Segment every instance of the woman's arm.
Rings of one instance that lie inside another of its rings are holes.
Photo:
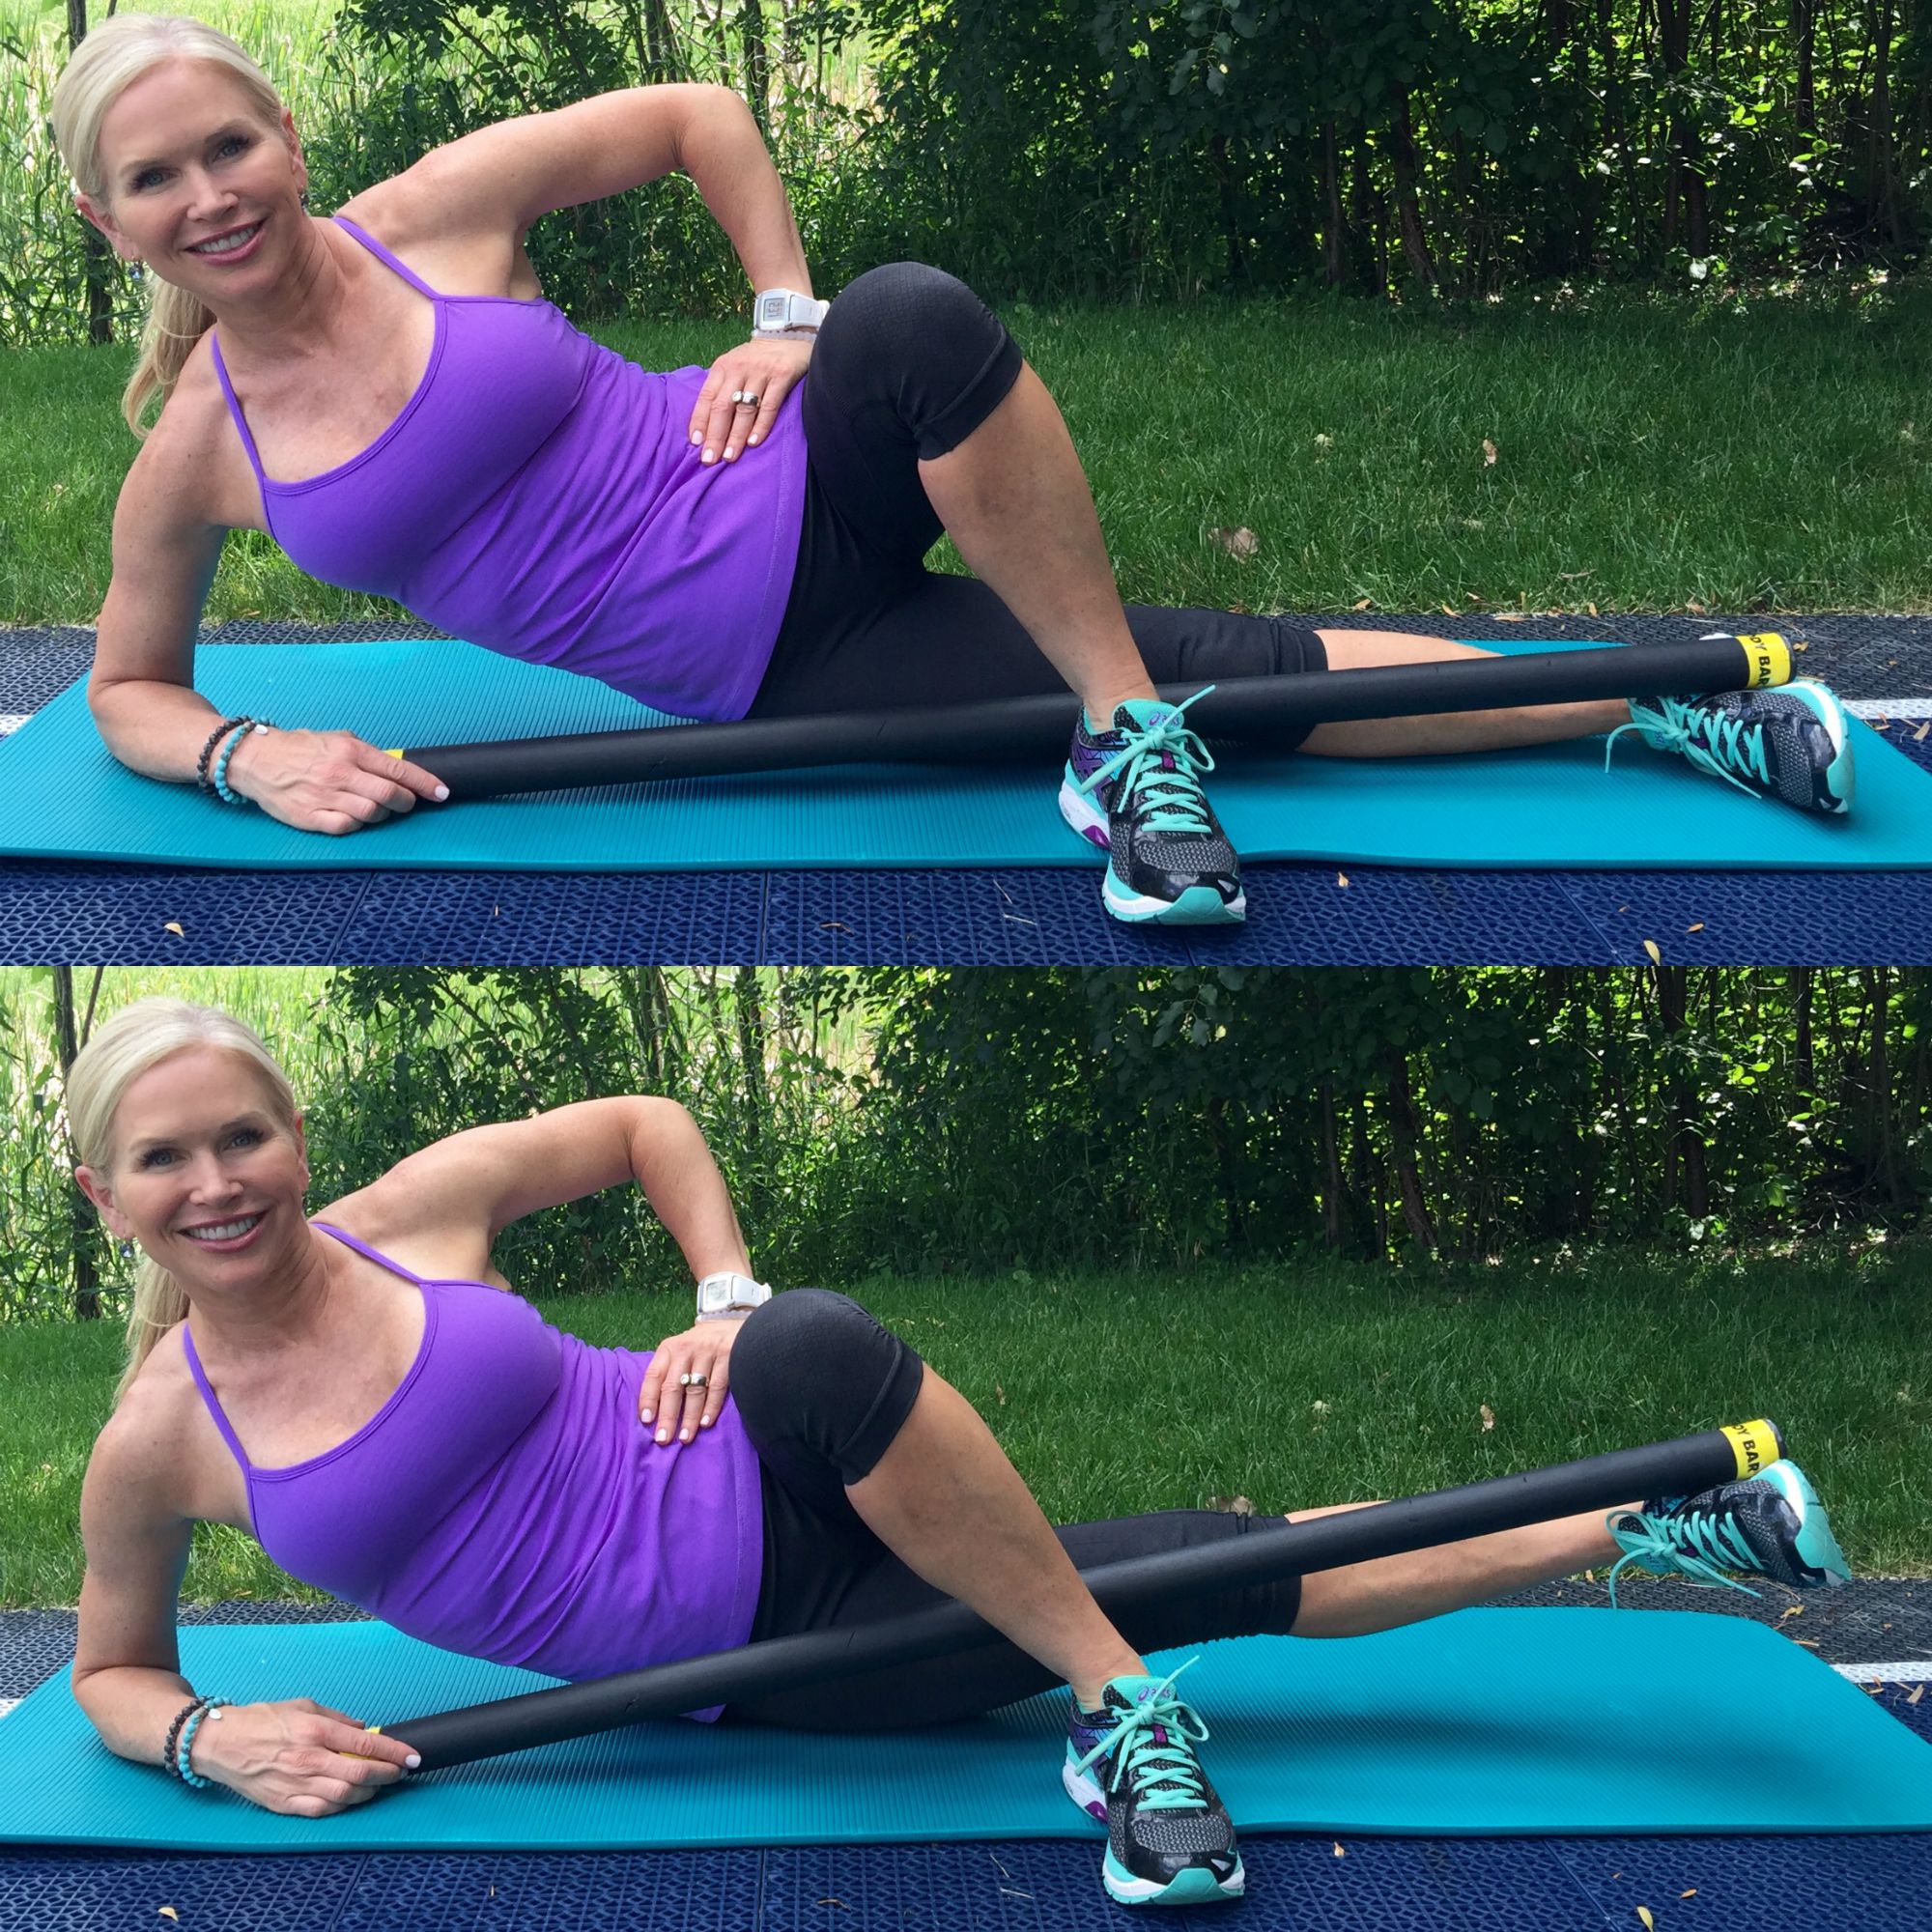
[[[181,1672],[175,1613],[193,1526],[176,1492],[186,1459],[164,1400],[153,1386],[136,1382],[103,1429],[91,1457],[82,1491],[81,1524],[86,1559],[71,1683],[75,1699],[111,1751],[158,1770],[171,1724],[198,1693]],[[272,1810],[319,1817],[367,1800],[402,1776],[410,1758],[406,1742],[368,1733],[348,1716],[304,1698],[233,1706],[200,1726],[191,1746],[190,1769]]]
[[[398,180],[425,196],[439,222],[494,232],[508,226],[519,240],[543,213],[634,188],[676,170],[689,175],[735,249],[753,292],[780,289],[811,295],[810,271],[787,195],[749,106],[729,87],[672,83],[617,91],[555,111],[500,122],[435,151]],[[702,444],[701,462],[735,461],[743,449],[761,440],[810,360],[811,337],[753,339],[714,364],[687,425],[691,441]],[[736,407],[735,396],[755,395],[756,406]]]
[[[196,782],[200,753],[224,719],[193,687],[193,643],[228,528],[209,513],[199,479],[213,469],[217,452],[204,445],[192,408],[156,426],[124,480],[114,519],[111,582],[99,615],[87,701],[102,739],[118,761],[152,778]],[[229,787],[297,828],[340,834],[412,808],[417,796],[434,797],[441,787],[432,774],[342,732],[287,731],[252,734],[238,743],[226,769]]]
[[[491,1279],[490,1247],[497,1232],[523,1215],[634,1179],[680,1249],[696,1281],[715,1273],[752,1274],[749,1255],[725,1183],[694,1119],[679,1103],[660,1096],[622,1096],[567,1105],[525,1121],[469,1129],[409,1157],[344,1207],[360,1234],[423,1242],[422,1256],[477,1279]],[[699,1322],[659,1344],[639,1392],[639,1419],[658,1423],[656,1441],[686,1440],[715,1422],[728,1388],[728,1355],[740,1322],[720,1318]],[[704,1378],[695,1385],[677,1379],[693,1373]]]

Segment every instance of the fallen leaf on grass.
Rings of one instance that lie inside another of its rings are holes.
[[[1236,528],[1216,527],[1209,530],[1209,538],[1230,554],[1238,558],[1251,557],[1258,550],[1258,539],[1253,531],[1244,526]]]
[[[995,1387],[996,1401],[999,1406],[1005,1406],[1007,1400],[1003,1385],[996,1380]]]
[[[1699,615],[1707,614],[1706,607],[1693,600],[1688,600],[1685,608],[1689,612]]]
[[[1516,623],[1526,621],[1527,613],[1522,611],[1497,611],[1492,614],[1494,621]]]
[[[1644,950],[1654,964],[1661,966],[1662,962],[1661,951],[1656,942],[1646,938],[1642,943]]]
[[[1370,610],[1373,606],[1373,600],[1365,597],[1356,601],[1352,606],[1352,610],[1359,612]]]
[[[1440,608],[1443,615],[1453,618],[1459,614],[1456,608],[1451,605],[1444,603]]]
[[[1485,438],[1482,442],[1483,462],[1485,467],[1493,467],[1499,458],[1495,443],[1490,438]]]
[[[1488,1404],[1481,1404],[1479,1407],[1482,1431],[1487,1433],[1493,1430],[1495,1423],[1495,1415]]]
[[[1585,608],[1587,614],[1594,618],[1600,615],[1598,607],[1593,603],[1586,603]]]
[[[1250,1499],[1243,1495],[1216,1495],[1208,1497],[1208,1508],[1215,1511],[1242,1516],[1251,1516],[1255,1514],[1255,1507]]]

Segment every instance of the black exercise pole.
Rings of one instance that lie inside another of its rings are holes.
[[[1102,1608],[1117,1619],[1148,1605],[1306,1574],[1660,1495],[1692,1493],[1761,1470],[1783,1454],[1776,1425],[1760,1420],[1642,1448],[1625,1450],[1292,1524],[1199,1548],[1129,1559],[1081,1573]],[[842,1630],[810,1633],[489,1702],[461,1710],[389,1721],[378,1727],[418,1751],[425,1772],[623,1726],[637,1720],[728,1703],[1007,1640],[964,1605],[951,1601],[907,1616]]]
[[[978,763],[1000,758],[1045,758],[1064,753],[1078,708],[1068,693],[929,708],[829,714],[397,750],[447,784],[451,802],[500,795],[864,762]],[[1780,637],[1763,636],[1450,660],[1297,675],[1223,680],[1187,709],[1186,722],[1203,736],[1260,742],[1298,733],[1315,724],[1607,698],[1689,695],[1781,684],[1791,676],[1789,650]],[[1168,684],[1158,690],[1172,703],[1193,696],[1201,685]]]

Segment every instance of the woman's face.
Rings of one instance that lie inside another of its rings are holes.
[[[278,127],[266,126],[237,76],[217,63],[171,61],[147,72],[121,92],[103,119],[99,156],[107,189],[101,203],[80,196],[80,209],[127,259],[146,261],[159,275],[211,304],[272,278],[302,233],[301,194],[307,180],[290,117],[284,111]]]
[[[278,1118],[270,1090],[252,1063],[240,1054],[199,1045],[173,1055],[129,1083],[115,1116],[112,1170],[77,1169],[77,1178],[117,1237],[136,1240],[148,1255],[188,1286],[241,1273],[306,1233],[303,1201],[308,1176],[299,1119],[291,1129]]]

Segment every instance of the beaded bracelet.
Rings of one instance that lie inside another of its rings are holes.
[[[208,1700],[198,1697],[183,1708],[175,1718],[169,1729],[160,1761],[163,1769],[171,1775],[177,1775],[175,1763],[176,1747],[183,1725],[191,1715],[202,1708]]]
[[[209,774],[210,760],[216,746],[226,734],[239,725],[253,723],[250,719],[239,716],[225,719],[210,735],[200,753],[196,767],[196,782],[203,791],[213,789]]]
[[[193,1743],[204,1719],[212,1716],[218,1719],[221,1716],[221,1707],[233,1701],[220,1697],[203,1699],[202,1707],[189,1717],[177,1750],[176,1769],[183,1782],[192,1788],[206,1788],[212,1780],[192,1770],[190,1761]]]
[[[243,802],[242,795],[232,789],[225,781],[228,764],[240,743],[249,735],[269,731],[271,727],[266,721],[247,719],[240,722],[239,726],[222,746],[213,765],[213,786],[216,794],[224,803],[235,804]]]

